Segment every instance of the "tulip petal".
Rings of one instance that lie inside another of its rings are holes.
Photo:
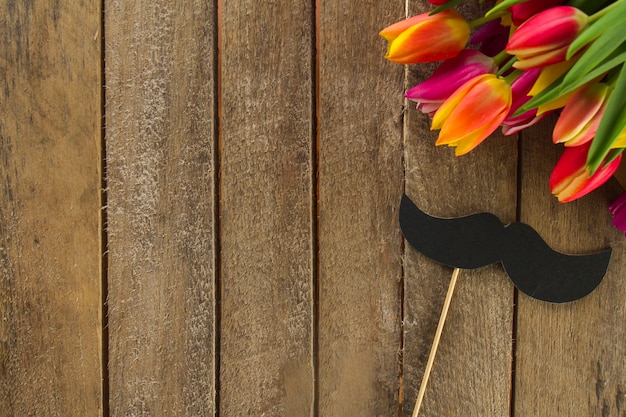
[[[408,29],[412,26],[416,25],[428,19],[428,13],[417,15],[400,21],[391,25],[379,32],[380,36],[389,41],[396,39],[401,33]]]
[[[557,197],[559,202],[569,202],[579,198],[587,194],[605,183],[616,171],[621,161],[622,155],[620,154],[612,161],[598,169],[592,174],[586,167],[587,155],[591,145],[591,142],[575,147],[566,148],[554,168],[550,178],[549,184],[551,192]]]
[[[520,56],[518,54],[518,60],[513,65],[514,68],[526,70],[543,67],[564,61],[566,52],[568,48],[567,45],[547,52],[539,53],[534,55]]]
[[[557,121],[553,130],[553,143],[566,143],[566,146],[574,146],[585,142],[594,136],[605,108],[604,101],[608,92],[608,85],[604,83],[596,83],[585,87],[575,94],[571,98],[567,103]]]
[[[385,57],[395,63],[408,64],[440,61],[454,57],[464,48],[469,38],[470,31],[469,23],[460,15],[450,9],[434,15],[422,14],[409,19],[412,23],[405,21],[399,22],[380,32],[381,36],[389,41]]]
[[[511,54],[523,53],[528,50],[534,50],[554,46],[560,47],[564,45],[569,45],[582,29],[586,28],[588,17],[576,8],[569,6],[558,6],[550,8],[539,13],[529,19],[520,26],[513,34],[508,42],[506,50]]]
[[[431,130],[436,130],[441,129],[445,121],[447,120],[454,109],[468,92],[470,90],[485,77],[483,76],[479,76],[467,82],[457,89],[440,107],[434,116],[431,125]]]
[[[510,109],[512,99],[510,88],[505,81],[490,74],[480,76],[461,87],[449,100],[444,103],[433,119],[433,128],[441,127],[441,131],[435,145],[446,145],[459,147],[455,153],[459,155],[465,154],[474,148],[490,135],[503,121]]]

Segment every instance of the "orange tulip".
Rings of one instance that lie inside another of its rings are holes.
[[[503,122],[510,110],[512,103],[511,87],[505,80],[493,74],[484,74],[471,79],[454,92],[441,106],[433,118],[431,130],[441,129],[436,145],[446,145],[455,147],[455,155],[459,156],[468,153],[488,137]]]
[[[381,31],[380,35],[388,41],[388,46],[385,58],[397,63],[410,64],[441,61],[456,56],[465,46],[469,40],[470,30],[468,22],[459,14],[451,10],[447,10],[431,15],[424,13],[398,22]]]

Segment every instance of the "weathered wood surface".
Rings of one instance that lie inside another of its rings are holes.
[[[410,416],[452,270],[434,264],[404,243],[397,222],[399,199],[404,191],[429,214],[454,217],[488,209],[505,221],[520,220],[535,226],[548,242],[563,252],[583,253],[611,246],[614,252],[609,274],[596,292],[584,299],[567,305],[548,305],[518,294],[499,265],[461,272],[420,416],[584,416],[623,417],[626,411],[625,240],[612,226],[605,206],[622,191],[615,181],[590,196],[570,205],[559,205],[547,191],[547,179],[560,150],[549,142],[550,120],[516,138],[495,134],[470,155],[455,159],[450,149],[434,147],[428,119],[413,108],[403,108],[403,90],[427,76],[432,67],[405,67],[383,60],[385,43],[376,32],[405,16],[405,1],[144,2],[104,2],[104,14],[97,5],[0,1],[5,52],[0,61],[0,72],[6,81],[1,109],[0,268],[0,415],[189,416]],[[409,14],[426,11],[426,2],[409,2]],[[100,125],[104,84],[106,126]],[[108,227],[99,231],[102,204]],[[107,170],[100,172],[102,142]],[[107,185],[106,198],[100,201],[100,184]]]
[[[313,197],[314,108],[313,97],[313,11],[310,3],[283,0],[272,2],[224,2],[221,15],[220,34],[221,61],[220,100],[220,244],[221,248],[220,409],[221,415],[312,415],[314,406],[313,317],[314,262],[313,243],[314,224]]]
[[[391,21],[405,13],[400,2],[379,2],[375,0],[362,2],[325,0],[318,2],[318,150],[319,284],[319,351],[319,416],[388,416],[397,414],[401,371],[399,357],[401,350],[401,250],[402,240],[397,224],[397,210],[402,190],[402,108],[403,68],[379,59],[384,46],[378,34],[382,20]]]
[[[51,416],[99,416],[102,412],[102,357],[100,229],[101,69],[100,6],[94,2],[9,2],[1,1],[0,6],[0,77],[3,82],[0,113],[0,416],[46,415]]]
[[[212,3],[199,1],[175,4],[168,1],[105,2],[106,118],[108,274],[108,325],[109,401],[111,415],[165,415],[169,416],[212,415],[215,410],[216,319],[215,260],[216,235],[215,160],[216,101],[215,84],[216,13]]]

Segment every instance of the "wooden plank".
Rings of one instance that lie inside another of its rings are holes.
[[[522,295],[519,299],[515,384],[515,416],[520,417],[541,415],[547,417],[571,415],[582,416],[623,417],[626,412],[626,329],[624,325],[626,298],[626,242],[622,233],[612,227],[607,205],[623,191],[614,180],[587,196],[569,204],[560,204],[548,191],[548,178],[562,150],[550,142],[552,123],[544,123],[529,131],[523,138],[521,215],[523,221],[535,227],[550,245],[561,252],[579,254],[593,252],[611,247],[613,251],[609,270],[600,286],[589,296],[571,303],[556,305],[538,302]]]
[[[181,3],[145,0],[134,2],[106,2],[105,10],[107,98],[106,102],[109,257],[109,329],[110,409],[112,415],[209,416],[215,412],[215,164],[215,74],[216,14],[212,2],[197,1]]]
[[[501,266],[497,264],[471,271],[461,271],[453,297],[437,355],[419,416],[503,416],[509,414],[512,348],[513,302],[514,288]],[[451,148],[434,146],[438,132],[429,132],[430,118],[416,111],[412,103],[407,114],[406,165],[406,193],[424,212],[441,217],[457,217],[484,211],[494,213],[504,222],[516,221],[517,159],[517,141],[515,137],[503,137],[498,131],[469,154],[456,158]],[[453,269],[439,265],[415,251],[407,244],[405,257],[404,362],[403,416],[411,416]],[[435,65],[410,66],[411,79],[410,86],[427,79]],[[462,10],[465,17],[479,16],[476,8]],[[425,4],[411,11],[411,16],[426,11],[429,6]]]
[[[282,0],[269,2],[223,2],[221,14],[221,138],[220,142],[221,294],[220,412],[226,416],[312,416],[314,405],[313,332],[313,213],[312,190],[313,110],[312,69],[313,56],[311,3]]]
[[[402,102],[404,67],[384,60],[385,42],[377,33],[387,24],[404,15],[404,2],[362,2],[320,0],[318,4],[319,95],[318,99],[319,163],[319,416],[397,416],[400,381],[401,321],[402,238],[396,221],[402,190]]]
[[[49,416],[102,416],[101,302],[100,221],[101,68],[100,8],[98,2],[23,2],[1,1],[0,6],[3,55],[0,59],[0,78],[5,82],[0,103],[0,310],[0,416],[44,415]]]

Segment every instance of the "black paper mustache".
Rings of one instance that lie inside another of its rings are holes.
[[[602,280],[607,270],[611,253],[611,248],[594,254],[578,255],[566,255],[553,250],[533,228],[526,224],[517,222],[504,226],[497,216],[490,213],[482,213],[451,219],[435,218],[421,211],[407,196],[403,195],[400,207],[399,219],[401,229],[406,239],[415,249],[435,261],[448,266],[464,269],[474,269],[500,261],[508,275],[518,289],[529,296],[539,300],[556,303],[568,302],[582,298],[592,292]]]

